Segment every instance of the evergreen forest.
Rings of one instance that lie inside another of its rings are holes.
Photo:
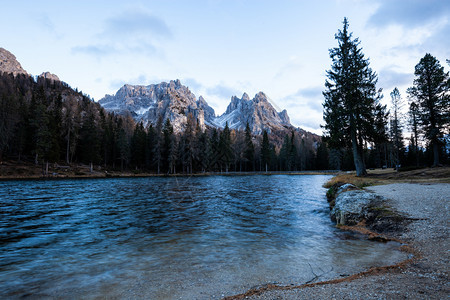
[[[31,162],[37,165],[55,164],[64,165],[82,164],[91,166],[91,170],[109,170],[141,172],[160,174],[185,174],[211,172],[297,171],[329,168],[325,157],[319,157],[327,151],[317,152],[317,148],[325,150],[318,142],[320,138],[315,135],[299,130],[290,130],[252,135],[249,126],[244,130],[232,130],[227,126],[221,130],[214,128],[201,129],[196,119],[189,115],[185,131],[176,134],[169,120],[158,119],[157,124],[144,127],[143,123],[136,123],[130,115],[120,115],[108,112],[86,95],[63,82],[50,80],[40,77],[35,78],[23,74],[15,75],[3,73],[0,76],[0,160]]]

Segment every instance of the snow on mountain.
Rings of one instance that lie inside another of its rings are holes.
[[[261,134],[265,130],[269,131],[283,129],[292,127],[286,109],[279,113],[277,112],[270,102],[268,98],[263,92],[259,92],[252,100],[245,92],[241,98],[233,96],[229,105],[225,113],[222,115],[213,119],[213,124],[218,127],[223,128],[228,121],[228,126],[233,129],[239,129],[244,130],[248,121],[248,123],[253,134]]]
[[[179,80],[175,80],[168,83],[164,82],[147,86],[137,85],[125,85],[117,91],[116,95],[107,95],[98,102],[107,110],[121,114],[129,112],[136,121],[142,122],[146,125],[151,124],[156,125],[160,116],[163,120],[170,119],[175,131],[179,132],[183,130],[186,124],[188,115],[190,114],[197,119],[202,128],[211,121],[209,120],[214,117],[214,109],[211,108],[201,96],[197,101],[195,96],[187,87],[182,85]]]
[[[200,96],[198,100],[188,87],[182,85],[179,80],[146,86],[127,84],[120,88],[115,95],[107,95],[98,102],[107,110],[122,114],[129,112],[136,121],[142,122],[146,125],[151,124],[155,126],[160,115],[164,122],[168,117],[177,133],[185,129],[188,113],[197,119],[202,127],[206,126],[224,128],[227,122],[230,128],[244,130],[248,121],[253,134],[260,134],[265,130],[269,131],[292,128],[286,110],[277,112],[265,94],[260,91],[252,100],[245,92],[241,99],[235,96],[231,97],[231,101],[225,113],[216,117],[214,109],[210,107],[204,98]]]

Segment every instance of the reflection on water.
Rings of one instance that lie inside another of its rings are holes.
[[[395,250],[395,245],[375,243],[357,239],[335,229],[329,218],[329,211],[322,185],[330,176],[262,176],[225,176],[53,181],[0,182],[0,298],[29,296],[90,298],[103,297],[169,299],[175,298],[198,299],[232,295],[265,283],[296,284],[305,282],[322,273],[321,280],[400,260],[405,255]]]

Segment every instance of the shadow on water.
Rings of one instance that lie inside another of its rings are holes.
[[[321,280],[401,260],[403,254],[395,250],[395,245],[374,243],[337,231],[329,219],[327,202],[322,184],[330,177],[326,175],[309,175],[297,176],[276,175],[272,176],[230,176],[115,179],[103,180],[83,180],[12,182],[0,182],[0,281],[2,297],[35,296],[90,298],[100,297],[203,298],[240,293],[252,287],[268,283],[299,284],[311,280],[315,274],[323,273]]]

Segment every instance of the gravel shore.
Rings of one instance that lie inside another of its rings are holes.
[[[363,275],[359,278],[338,283],[332,283],[288,290],[281,290],[271,289],[257,295],[245,297],[247,299],[446,299],[450,298],[449,273],[449,218],[450,184],[446,183],[434,184],[422,184],[398,183],[394,184],[365,188],[387,198],[387,204],[410,221],[406,228],[398,232],[389,233],[390,237],[402,240],[414,249],[418,254],[415,259],[404,267],[394,268],[374,274]]]

